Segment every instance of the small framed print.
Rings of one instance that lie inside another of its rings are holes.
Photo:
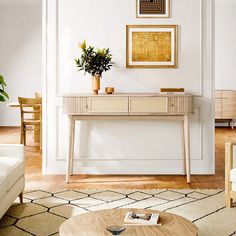
[[[177,43],[178,45],[177,34],[177,25],[126,25],[126,67],[129,68],[177,68],[177,62],[178,50]]]
[[[170,16],[170,0],[136,0],[136,6],[137,4],[136,10],[136,14],[137,18],[169,18]]]

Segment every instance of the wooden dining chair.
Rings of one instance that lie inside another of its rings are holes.
[[[233,206],[233,199],[236,199],[236,169],[234,161],[234,148],[236,145],[236,143],[226,143],[225,146],[225,192],[226,206],[230,208]]]
[[[20,143],[26,145],[26,133],[27,131],[31,131],[36,129],[39,131],[40,135],[40,141],[41,139],[42,115],[41,109],[42,103],[42,98],[28,98],[18,97],[19,105],[20,103],[21,123],[21,139]],[[41,143],[40,145],[40,150],[41,148]]]
[[[40,145],[40,150],[42,150],[42,129],[39,129],[39,125],[35,125],[34,134],[34,139],[37,143],[38,141]],[[42,98],[42,94],[38,92],[35,92],[35,98]],[[35,119],[38,119],[42,114],[37,113],[34,114]],[[37,107],[33,109],[37,111],[39,108]],[[42,113],[42,104],[41,106],[41,113]]]

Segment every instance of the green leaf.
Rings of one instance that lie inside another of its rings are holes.
[[[1,74],[0,77],[0,84],[6,86],[7,86],[4,80],[4,78]]]
[[[4,90],[0,89],[0,94],[2,94],[4,96],[8,99],[9,99],[9,96],[8,95]]]
[[[1,86],[0,91],[0,101],[3,102],[5,102],[8,98],[9,100],[9,97],[7,93],[5,91],[5,87],[7,86],[4,80],[4,78],[1,74],[0,77],[0,88]]]
[[[0,75],[0,83],[4,82],[4,79],[2,75]]]
[[[6,100],[6,98],[4,96],[0,95],[0,100],[1,102],[5,102]]]

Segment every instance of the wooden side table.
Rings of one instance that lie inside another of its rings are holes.
[[[107,231],[106,227],[114,225],[123,225],[124,217],[127,212],[144,213],[160,213],[160,218],[159,223],[161,223],[161,226],[129,226],[125,225],[126,229],[121,235],[138,236],[188,236],[197,236],[198,230],[196,226],[190,221],[184,218],[174,214],[158,211],[135,209],[114,209],[110,210],[106,210],[91,212],[79,215],[71,218],[67,220],[60,226],[59,233],[60,236],[89,236],[111,236],[112,234]]]

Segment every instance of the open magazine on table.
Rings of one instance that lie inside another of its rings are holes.
[[[159,222],[159,217],[160,217],[159,213],[143,213],[127,212],[124,219],[124,224],[127,225],[162,225]]]

